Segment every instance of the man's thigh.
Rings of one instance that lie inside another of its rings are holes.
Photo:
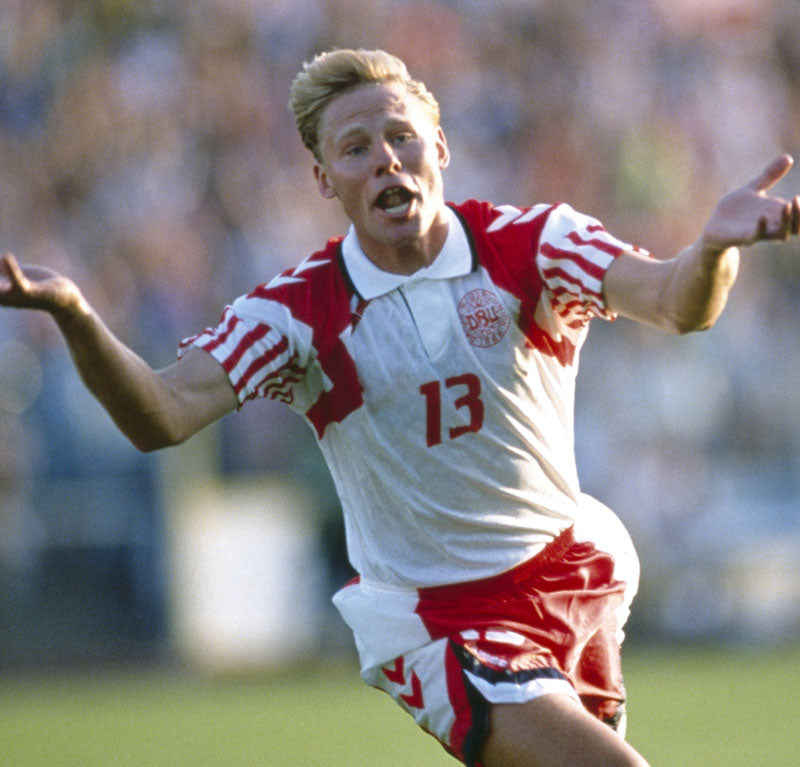
[[[483,767],[647,767],[647,762],[628,744],[610,728],[591,715],[572,697],[559,694],[549,694],[519,704],[493,704],[489,711],[488,734],[481,752],[480,763]]]

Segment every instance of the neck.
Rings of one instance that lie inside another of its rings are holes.
[[[424,234],[404,242],[384,243],[364,238],[357,232],[359,243],[366,256],[381,270],[395,274],[410,275],[432,264],[443,248],[447,238],[449,226],[446,212],[442,209],[437,215],[431,225]]]

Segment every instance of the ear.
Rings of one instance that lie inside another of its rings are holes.
[[[446,138],[443,130],[440,125],[437,129],[436,145],[439,162],[439,168],[443,170],[449,165],[450,159],[450,153]]]
[[[315,179],[319,190],[322,196],[327,199],[332,199],[337,196],[336,192],[329,180],[326,172],[323,167],[319,162],[315,162],[313,169]]]

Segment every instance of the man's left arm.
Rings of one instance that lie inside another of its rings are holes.
[[[726,195],[721,199],[695,243],[668,261],[658,261],[632,251],[621,254],[609,268],[603,285],[606,303],[609,309],[623,316],[679,334],[710,328],[722,312],[738,272],[739,248],[766,240],[785,240],[800,233],[800,195],[789,201],[766,194],[788,171],[794,161],[787,155],[781,155],[747,185]]]

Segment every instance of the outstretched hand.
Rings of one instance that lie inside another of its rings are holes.
[[[789,155],[781,155],[773,161],[756,177],[746,185],[725,195],[718,204],[701,234],[701,247],[707,251],[720,251],[733,247],[749,245],[764,240],[785,240],[800,233],[800,196],[796,196],[790,201],[768,195],[768,191],[788,172],[794,161]]]
[[[0,257],[0,306],[20,308],[40,309],[55,313],[81,303],[82,297],[75,284],[70,280],[49,269],[32,266],[21,267],[13,255],[8,252]]]

